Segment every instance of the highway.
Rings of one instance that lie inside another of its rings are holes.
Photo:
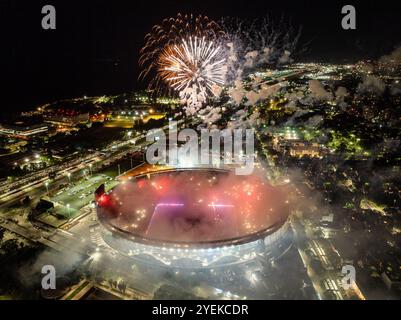
[[[83,158],[75,159],[65,163],[52,166],[27,175],[11,183],[3,182],[0,186],[0,210],[15,204],[27,196],[34,198],[44,194],[44,191],[47,191],[45,183],[49,182],[47,188],[49,192],[56,189],[62,184],[66,184],[71,179],[79,179],[84,175],[82,171],[85,169],[88,170],[91,165],[94,169],[103,165],[108,166],[125,156],[129,153],[136,152],[147,145],[152,143],[145,140],[140,145],[135,145],[136,141],[146,138],[146,134],[144,133],[127,140],[114,142],[110,144],[100,152],[90,153]],[[49,179],[49,173],[56,173],[55,179]],[[179,126],[184,124],[184,120],[176,121]],[[160,129],[167,130],[169,126],[168,124]],[[68,177],[69,173],[72,176]],[[195,120],[190,123],[193,124]]]

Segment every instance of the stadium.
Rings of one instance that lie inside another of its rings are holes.
[[[289,209],[286,193],[282,186],[274,186],[255,175],[247,176],[236,176],[232,171],[213,168],[194,168],[176,169],[159,170],[133,175],[106,193],[103,185],[98,188],[95,193],[98,220],[101,226],[101,234],[104,241],[112,248],[123,254],[145,262],[175,267],[212,267],[248,261],[262,255],[268,259],[276,259],[288,250],[292,243],[292,233],[287,221]]]

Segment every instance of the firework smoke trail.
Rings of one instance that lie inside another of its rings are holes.
[[[252,20],[245,20],[227,17],[222,19],[219,23],[226,32],[227,36],[226,42],[230,49],[230,54],[227,67],[229,69],[227,75],[227,81],[232,82],[242,79],[260,67],[274,68],[281,64],[291,63],[293,56],[306,50],[306,46],[299,48],[299,42],[301,35],[302,28],[294,28],[290,22],[282,16],[278,19],[273,19],[268,16],[263,18]]]

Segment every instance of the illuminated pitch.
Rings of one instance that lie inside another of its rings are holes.
[[[230,171],[213,169],[188,169],[184,170],[168,170],[137,176],[120,184],[107,194],[98,195],[97,199],[99,220],[111,231],[138,242],[157,244],[170,244],[174,246],[216,246],[220,245],[245,242],[251,239],[262,237],[284,223],[288,215],[288,203],[285,199],[285,190],[274,186],[256,176],[237,176]]]

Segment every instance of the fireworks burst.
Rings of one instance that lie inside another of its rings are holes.
[[[161,25],[157,25],[152,28],[152,32],[146,35],[145,44],[140,53],[139,63],[143,69],[140,78],[150,78],[149,88],[157,93],[165,89],[177,91],[184,95],[189,89],[194,90],[205,98],[213,85],[223,85],[225,69],[222,47],[219,43],[225,34],[217,23],[204,16],[182,15],[178,13],[177,17],[165,19]]]
[[[225,81],[226,66],[224,65],[225,59],[222,55],[222,48],[212,41],[208,41],[204,38],[190,37],[188,40],[182,38],[181,43],[168,46],[162,52],[158,61],[158,71],[159,77],[165,81],[170,87],[177,91],[184,92],[188,88],[195,86],[198,92],[206,98],[207,90],[212,91],[213,85],[223,85]]]

